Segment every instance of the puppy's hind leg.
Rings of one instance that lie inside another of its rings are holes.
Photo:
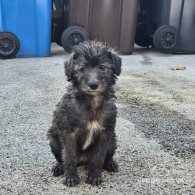
[[[62,175],[63,175],[62,157],[61,156],[61,147],[58,139],[53,137],[52,139],[51,137],[50,144],[50,145],[52,152],[54,155],[57,161],[56,165],[52,168],[53,176],[56,177]]]
[[[104,169],[110,172],[118,172],[118,168],[119,170],[118,166],[119,167],[117,162],[112,158],[114,157],[111,158],[110,156],[109,158],[105,160],[103,168]]]
[[[118,167],[119,169],[118,163],[113,159],[114,153],[115,155],[116,145],[116,141],[114,137],[112,141],[109,145],[106,156],[104,163],[103,169],[104,169],[110,172],[118,172]]]

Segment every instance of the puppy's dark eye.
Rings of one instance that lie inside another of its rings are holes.
[[[85,67],[81,67],[80,70],[82,72],[86,71],[85,70]]]
[[[101,71],[105,71],[106,70],[106,66],[102,65],[100,65],[99,68]]]

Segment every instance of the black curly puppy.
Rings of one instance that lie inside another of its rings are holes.
[[[73,186],[79,184],[79,179],[77,173],[77,166],[84,161],[88,166],[88,172],[87,183],[94,185],[99,185],[102,181],[101,173],[102,168],[111,171],[118,171],[118,164],[112,159],[116,149],[115,125],[116,121],[117,109],[115,105],[115,98],[113,86],[117,78],[121,71],[121,58],[111,49],[107,46],[99,42],[92,41],[90,42],[85,42],[76,47],[69,61],[65,62],[65,73],[68,79],[72,84],[67,90],[67,92],[58,104],[53,117],[52,125],[48,132],[48,137],[50,141],[50,147],[57,161],[56,165],[53,169],[53,176],[65,175],[64,184],[68,186]]]

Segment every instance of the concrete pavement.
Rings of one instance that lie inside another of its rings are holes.
[[[6,60],[0,60],[0,139],[0,194],[4,195],[23,194],[43,194],[48,195],[75,194],[92,195],[96,194],[137,195],[147,194],[151,195],[168,194],[195,194],[195,55],[177,55],[164,54],[144,49],[136,49],[133,55],[123,56],[123,71],[118,80],[116,89],[117,93],[118,118],[116,131],[118,139],[118,149],[115,157],[119,164],[121,170],[117,173],[111,173],[103,172],[104,182],[101,186],[95,187],[85,184],[86,170],[82,168],[78,169],[81,182],[77,187],[69,188],[61,183],[62,177],[54,178],[51,174],[51,168],[55,161],[51,153],[46,137],[46,133],[51,124],[52,114],[56,104],[64,93],[68,84],[64,75],[63,62],[68,56],[62,49],[54,44],[52,48],[52,56],[44,58],[26,58]],[[174,71],[169,68],[173,65],[187,66],[185,71]]]

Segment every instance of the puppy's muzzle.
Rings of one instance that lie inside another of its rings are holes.
[[[88,85],[91,90],[95,90],[98,89],[99,85],[99,82],[97,80],[93,80],[89,82]]]

